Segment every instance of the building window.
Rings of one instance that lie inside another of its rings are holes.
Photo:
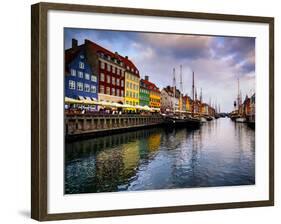
[[[121,91],[121,97],[125,96],[124,95],[124,91],[122,89]]]
[[[117,75],[120,75],[120,69],[117,68]]]
[[[120,96],[120,90],[118,88],[116,91],[116,95],[119,96]]]
[[[130,83],[130,89],[132,89],[132,83]]]
[[[114,73],[115,75],[116,71],[116,67],[113,66],[112,69],[112,73]]]
[[[78,72],[78,76],[79,78],[83,78],[83,72],[79,71]]]
[[[80,57],[82,59],[84,59],[84,55],[81,54]]]
[[[107,75],[107,83],[110,83],[110,75]]]
[[[79,62],[79,67],[80,69],[84,69],[84,63],[83,62]]]
[[[103,62],[101,62],[101,69],[105,69],[105,63]]]
[[[69,80],[69,89],[75,89],[75,81],[71,80]]]
[[[115,96],[115,88],[112,88],[111,91],[112,95]]]
[[[136,98],[138,98],[139,97],[137,92],[136,94]]]
[[[124,71],[121,70],[121,76],[124,77]]]
[[[84,88],[86,92],[90,92],[90,85],[89,84],[86,84],[85,83]]]
[[[117,78],[116,81],[116,85],[119,86],[120,86],[120,79]]]
[[[124,87],[124,80],[121,80],[121,87]]]
[[[76,70],[75,69],[71,69],[71,74],[72,76],[76,76]]]
[[[87,73],[85,73],[85,78],[86,80],[90,80],[90,75]]]
[[[100,93],[104,93],[104,86],[102,85],[100,85]]]
[[[115,77],[112,77],[112,85],[115,85]]]
[[[103,81],[104,82],[105,77],[104,73],[101,73],[100,76],[100,81]]]
[[[97,77],[94,75],[91,76],[91,81],[93,82],[97,82]]]
[[[79,82],[77,82],[77,90],[79,91],[83,91],[83,83]]]
[[[91,91],[92,93],[96,93],[96,86],[92,85],[91,86]]]
[[[110,87],[106,87],[106,94],[110,95]]]
[[[111,68],[110,64],[107,64],[107,71],[110,71],[110,66]]]

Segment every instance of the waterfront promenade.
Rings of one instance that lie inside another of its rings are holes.
[[[106,135],[110,133],[116,133],[136,129],[150,127],[162,124],[164,120],[160,114],[120,114],[122,115],[116,114],[115,115],[109,114],[98,114],[94,115],[90,114],[69,114],[65,116],[65,130],[66,138],[71,139],[76,138],[80,138],[90,136],[97,136]]]

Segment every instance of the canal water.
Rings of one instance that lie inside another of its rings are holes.
[[[245,185],[250,185],[255,184],[255,131],[249,128],[246,124],[233,122],[228,118],[221,118],[203,124],[199,129],[191,130],[184,128],[165,128],[161,127],[141,130],[67,143],[65,149],[65,193],[68,194],[144,190],[201,187]]]

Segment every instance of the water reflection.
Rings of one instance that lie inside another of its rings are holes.
[[[222,186],[255,184],[255,132],[244,124],[237,124],[226,118],[222,118],[204,124],[201,128],[196,130],[180,129],[172,129],[158,128],[143,130],[74,142],[66,144],[65,155],[65,193],[77,193],[106,192],[132,190],[161,189],[192,187]]]

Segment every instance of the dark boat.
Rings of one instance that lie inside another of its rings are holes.
[[[165,117],[164,118],[164,122],[166,125],[175,126],[192,127],[200,127],[201,124],[201,120],[199,118],[189,117],[183,117],[171,116],[167,116]]]
[[[206,117],[207,121],[209,121],[213,120],[213,117],[209,116]]]

